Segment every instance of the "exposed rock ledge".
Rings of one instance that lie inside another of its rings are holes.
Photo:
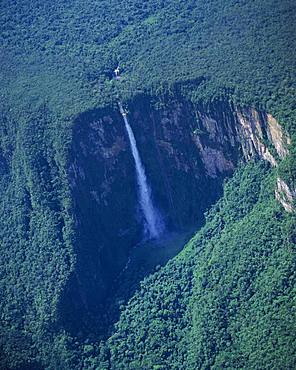
[[[279,159],[283,159],[288,153],[288,147],[291,142],[290,138],[284,131],[280,125],[273,116],[269,114],[263,115],[259,113],[254,109],[250,109],[248,110],[237,110],[237,116],[240,127],[239,132],[242,139],[242,148],[246,159],[249,160],[256,154],[261,158],[271,163],[272,166],[277,166],[277,160],[268,147],[266,142],[272,144]]]
[[[245,111],[237,112],[238,121],[241,126],[242,146],[245,158],[248,160],[256,154],[261,158],[271,163],[272,166],[278,166],[278,161],[286,157],[289,154],[288,147],[291,143],[290,137],[286,134],[281,126],[273,116],[269,114],[263,116],[254,109],[246,110]],[[278,177],[275,192],[275,197],[282,205],[287,212],[294,212],[294,207],[293,203],[296,196],[296,190],[291,190],[287,184],[280,178]],[[275,150],[277,159],[275,157],[267,146],[267,142],[271,143]]]
[[[236,108],[233,113],[235,125],[231,125],[228,119],[225,116],[223,122],[219,122],[215,119],[206,115],[199,114],[201,125],[200,129],[208,134],[208,139],[206,143],[198,133],[194,135],[194,141],[198,148],[208,176],[213,178],[217,177],[219,173],[230,171],[235,167],[231,158],[225,158],[225,149],[221,146],[227,142],[234,148],[237,142],[241,149],[244,158],[247,162],[253,158],[258,157],[269,162],[272,166],[276,167],[279,161],[287,156],[289,152],[288,148],[291,143],[290,137],[288,135],[274,117],[270,114],[259,112],[254,109],[242,109]],[[287,184],[282,179],[278,178],[275,193],[276,198],[288,213],[294,210],[293,202],[296,197],[296,190],[291,190]]]
[[[275,194],[276,198],[282,205],[287,212],[293,212],[295,209],[293,204],[294,200],[296,197],[296,190],[292,191],[286,183],[281,178],[277,178],[277,187],[275,191]]]

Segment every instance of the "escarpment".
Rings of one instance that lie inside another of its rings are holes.
[[[216,102],[208,105],[194,104],[179,96],[167,100],[163,108],[158,108],[153,97],[142,95],[127,103],[129,120],[134,132],[152,190],[153,197],[164,218],[168,230],[179,231],[188,227],[202,224],[205,210],[221,195],[223,180],[233,172],[239,162],[255,159],[264,159],[274,166],[288,153],[289,138],[278,123],[271,115],[248,108],[235,107],[226,101]],[[70,330],[77,334],[85,329],[103,333],[110,320],[102,303],[106,300],[113,281],[125,267],[131,250],[143,238],[139,208],[137,202],[135,171],[132,158],[121,115],[116,108],[109,107],[84,113],[77,117],[74,126],[69,175],[74,203],[74,214],[77,232],[76,243],[76,268],[62,297],[62,322]],[[79,314],[81,318],[80,322],[73,320]],[[278,200],[283,199],[277,192]]]

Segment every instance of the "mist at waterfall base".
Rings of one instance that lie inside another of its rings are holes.
[[[150,189],[145,172],[145,170],[138,151],[135,137],[121,103],[119,103],[120,111],[124,120],[125,126],[128,136],[131,149],[135,164],[139,197],[139,205],[143,215],[144,221],[144,234],[146,238],[151,239],[157,239],[164,232],[165,228],[164,222],[162,218],[158,209],[154,206]]]

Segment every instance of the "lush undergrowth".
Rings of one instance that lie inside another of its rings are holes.
[[[199,82],[187,85],[184,91],[195,99],[209,100],[227,93],[242,104],[255,104],[271,110],[276,110],[289,119],[295,95],[295,4],[292,0],[240,1],[232,0],[224,1],[218,0],[204,1],[168,1],[152,0],[141,2],[130,0],[123,2],[113,1],[54,1],[47,3],[5,0],[2,7],[1,20],[1,37],[2,55],[0,62],[3,71],[1,85],[3,100],[13,105],[27,104],[32,108],[40,101],[49,103],[53,109],[68,114],[77,113],[89,107],[108,102],[114,97],[112,84],[109,79],[118,63],[123,70],[121,91],[127,98],[142,90],[152,89],[155,94],[169,89],[170,84],[192,80]]]
[[[116,0],[102,1],[55,0],[48,2],[3,0],[0,12],[0,176],[0,246],[1,250],[0,283],[1,326],[0,331],[0,361],[3,368],[36,369],[44,367],[54,369],[125,369],[268,368],[295,369],[295,275],[295,224],[293,215],[285,214],[274,198],[274,179],[262,165],[250,165],[239,170],[225,188],[225,195],[209,213],[206,225],[192,240],[181,254],[153,275],[145,279],[123,312],[108,344],[93,337],[83,341],[79,338],[71,338],[58,324],[58,304],[75,264],[74,244],[76,235],[68,173],[73,117],[88,109],[113,103],[119,90],[125,101],[145,90],[160,104],[177,87],[183,95],[206,106],[209,101],[222,98],[240,105],[255,107],[273,114],[288,131],[292,139],[289,156],[280,163],[278,173],[294,188],[296,183],[295,120],[295,49],[295,2],[291,0],[239,1],[235,0],[185,1],[176,0],[120,1]],[[123,75],[116,87],[112,79],[112,71],[119,64]]]
[[[32,361],[38,351],[33,343],[41,343],[44,339],[44,333],[49,330],[55,321],[57,302],[72,269],[73,263],[72,246],[73,242],[72,227],[72,219],[70,215],[70,200],[67,177],[63,169],[65,165],[63,161],[65,148],[57,141],[53,131],[49,112],[42,110],[35,114],[34,118],[28,122],[22,122],[21,128],[17,131],[13,123],[3,116],[1,131],[2,163],[1,170],[3,171],[0,184],[1,199],[0,208],[0,237],[1,243],[0,290],[1,297],[0,302],[1,319],[0,334],[0,363],[3,368]],[[61,127],[60,136],[61,140],[64,133]]]

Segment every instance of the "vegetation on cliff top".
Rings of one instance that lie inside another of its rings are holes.
[[[170,1],[150,0],[143,2],[130,0],[123,2],[113,1],[55,1],[43,3],[5,0],[2,7],[1,22],[1,43],[2,97],[17,105],[25,102],[31,106],[39,101],[46,102],[55,110],[60,110],[65,114],[82,112],[86,108],[109,102],[113,92],[110,76],[118,63],[123,70],[122,88],[125,96],[135,95],[140,90],[153,89],[155,94],[177,82],[192,80],[199,81],[199,86],[193,85],[193,91],[188,91],[194,98],[208,100],[229,93],[239,102],[264,106],[269,110],[282,106],[289,118],[295,93],[294,73],[295,69],[295,3],[291,0],[239,1],[235,0],[187,1]]]
[[[240,169],[226,187],[224,197],[210,212],[205,226],[188,245],[183,253],[154,275],[146,279],[125,309],[108,344],[92,337],[82,344],[78,338],[72,338],[57,325],[58,302],[75,262],[73,247],[75,233],[71,210],[72,202],[67,173],[72,117],[88,109],[115,101],[117,88],[111,80],[113,69],[119,64],[123,71],[119,86],[123,99],[130,99],[139,92],[146,91],[159,96],[169,93],[179,84],[181,93],[194,101],[206,102],[224,97],[240,105],[254,106],[272,113],[287,129],[295,144],[296,3],[292,0],[256,0],[164,1],[160,0],[94,1],[64,0],[47,2],[3,0],[0,14],[0,101],[1,105],[0,140],[0,241],[1,251],[0,292],[1,296],[0,359],[2,368],[87,368],[139,369],[226,368],[295,368],[295,218],[285,213],[275,201],[269,171],[259,164]],[[295,145],[281,165],[280,173],[293,184],[296,180]]]

